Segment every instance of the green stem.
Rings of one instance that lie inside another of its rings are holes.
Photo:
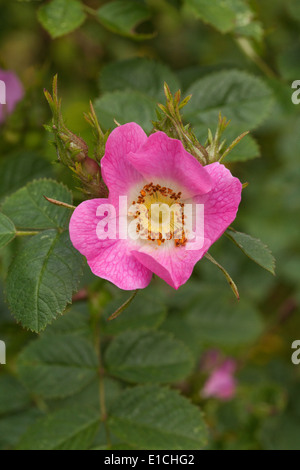
[[[221,265],[207,252],[204,256],[211,262],[219,268],[222,272],[226,278],[231,288],[237,299],[238,300],[240,300],[238,289],[235,283],[229,274],[223,266]]]
[[[89,14],[95,16],[97,15],[97,11],[90,7],[86,5],[83,5],[83,9]]]
[[[276,73],[270,68],[268,64],[266,64],[262,58],[257,54],[249,40],[245,38],[236,38],[236,41],[238,45],[245,55],[257,65],[257,66],[267,77],[272,79],[277,78]]]
[[[103,366],[101,347],[101,337],[100,322],[101,314],[96,316],[93,320],[94,333],[95,337],[95,347],[98,360],[99,392],[100,414],[100,419],[103,423],[105,428],[106,438],[108,447],[112,446],[111,445],[111,440],[110,433],[107,421],[108,416],[107,412],[105,394],[104,376],[105,374]]]
[[[16,236],[21,237],[28,236],[32,236],[36,235],[40,233],[39,231],[16,231]]]

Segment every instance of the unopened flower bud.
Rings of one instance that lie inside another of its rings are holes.
[[[75,160],[77,162],[83,162],[87,157],[88,159],[88,147],[85,141],[70,131],[68,130],[65,132],[59,132],[58,136],[64,143],[66,147],[71,153],[71,158]]]
[[[91,176],[96,176],[99,174],[100,176],[100,167],[98,163],[94,160],[88,157],[84,160],[83,164],[83,168],[86,174],[90,175]]]

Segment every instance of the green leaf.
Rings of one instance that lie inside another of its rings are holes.
[[[87,405],[94,409],[95,416],[100,416],[99,383],[99,377],[78,393],[62,400],[57,400],[50,404],[55,406],[55,410],[68,408],[72,406],[77,407],[81,406],[85,407]],[[109,415],[112,404],[117,398],[121,392],[122,387],[120,382],[104,376],[103,385],[105,393],[106,410]],[[97,447],[107,448],[107,437],[104,422],[101,423],[89,448],[95,450],[94,448]],[[116,437],[110,434],[112,444],[119,441]]]
[[[37,332],[41,331],[59,315],[63,312],[67,305],[72,299],[72,294],[77,288],[82,270],[82,257],[72,246],[67,232],[59,233],[54,230],[49,230],[33,237],[29,240],[15,258],[9,270],[7,281],[7,299],[12,312],[17,320],[24,327]]]
[[[205,446],[207,438],[206,428],[200,410],[177,392],[176,391],[156,386],[140,386],[131,389],[125,390],[118,398],[112,407],[109,422],[110,429],[122,441],[144,450],[197,450],[201,449]]]
[[[229,238],[251,259],[259,265],[265,269],[275,275],[275,259],[272,254],[269,248],[265,245],[258,239],[256,239],[246,234],[232,230],[228,230],[226,233]]]
[[[191,6],[197,16],[206,22],[212,24],[215,28],[224,33],[234,30],[235,25],[236,13],[227,0],[221,2],[218,0],[185,0],[187,5]]]
[[[87,404],[95,409],[100,416],[101,409],[100,411],[99,388],[99,376],[95,379],[83,389],[77,393],[63,399],[59,399],[51,402],[51,405],[55,405],[55,410],[64,408],[72,406],[78,406],[82,404]],[[122,390],[122,386],[120,382],[114,379],[108,377],[104,377],[103,382],[105,394],[106,409],[108,413],[112,404],[121,392]]]
[[[144,34],[136,33],[135,28],[142,23],[151,17],[151,13],[147,6],[142,3],[134,1],[118,0],[107,3],[98,9],[97,13],[97,17],[103,26],[114,33],[134,39],[149,39],[153,37],[153,34]]]
[[[111,335],[117,334],[125,331],[129,329],[150,328],[156,329],[163,321],[166,315],[166,308],[162,302],[147,293],[147,290],[139,293],[138,294],[123,314],[113,321],[107,322],[108,317],[115,312],[128,298],[128,293],[124,293],[119,297],[108,304],[104,311],[103,316],[104,321],[102,327],[106,334]]]
[[[53,0],[48,3],[40,7],[38,11],[38,18],[42,25],[50,34],[53,38],[57,38],[72,32],[82,25],[86,18],[83,8],[83,4],[77,0]]]
[[[291,17],[298,21],[300,21],[300,5],[298,0],[288,0],[287,5]]]
[[[241,36],[252,38],[257,42],[261,42],[263,38],[264,34],[264,31],[262,23],[258,21],[253,21],[249,15],[248,21],[245,22],[245,24],[240,23],[242,24],[236,26],[235,31],[234,31],[236,35]]]
[[[280,76],[287,81],[291,81],[293,84],[295,77],[299,77],[300,69],[298,58],[299,58],[300,46],[299,41],[296,42],[293,42],[286,47],[284,51],[279,52],[277,56],[277,60]]]
[[[161,327],[162,330],[172,334],[172,336],[184,343],[188,349],[192,352],[195,360],[199,360],[198,359],[205,349],[204,345],[199,341],[199,336],[197,330],[186,320],[185,316],[176,311],[172,311],[167,317]]]
[[[224,163],[235,162],[242,162],[260,157],[260,149],[258,144],[256,140],[250,135],[246,135],[230,153],[226,157],[223,161]],[[235,132],[234,128],[229,128],[227,132],[224,133],[224,138],[226,138],[229,145],[237,137],[238,133]]]
[[[84,339],[71,335],[64,335],[55,337],[46,337],[30,343],[28,347],[23,350],[18,360],[18,372],[21,379],[31,393],[48,399],[53,398],[61,398],[69,396],[76,393],[81,390],[93,380],[97,375],[97,370],[98,362],[96,353],[91,343]]]
[[[11,218],[15,225],[19,229],[41,229],[60,228],[65,227],[69,220],[71,214],[70,210],[65,208],[54,205],[45,200],[44,196],[64,202],[72,205],[72,195],[67,187],[52,180],[43,179],[33,181],[10,196],[6,198],[2,206],[2,210],[4,214]]]
[[[26,410],[12,414],[3,416],[0,421],[0,448],[6,450],[15,446],[19,441],[21,437],[36,420],[40,417],[42,413],[37,409],[32,407]]]
[[[83,303],[83,307],[84,305],[83,311],[78,311],[80,305],[76,304],[69,309],[53,323],[49,325],[43,334],[43,337],[48,336],[55,337],[58,335],[70,335],[79,336],[87,338],[91,338],[92,332],[87,305],[86,307]]]
[[[135,122],[145,129],[146,133],[152,130],[152,122],[156,117],[155,108],[156,110],[156,102],[144,94],[134,91],[129,90],[127,91],[118,91],[110,93],[107,93],[95,101],[94,107],[101,126],[105,129],[109,129],[115,127],[114,118],[120,124],[124,124],[128,122]]]
[[[140,92],[160,102],[165,101],[164,88],[164,82],[168,83],[171,90],[174,94],[180,87],[179,81],[173,72],[164,64],[144,58],[132,58],[134,59],[123,60],[108,64],[102,69],[100,77],[100,85],[102,92],[106,92],[121,91],[127,89]]]
[[[208,75],[198,80],[188,89],[187,94],[193,94],[192,98],[185,109],[185,120],[196,126],[202,124],[213,129],[218,121],[219,113],[231,120],[231,125],[235,127],[236,136],[241,132],[249,130],[258,127],[267,116],[270,110],[272,102],[272,92],[262,79],[241,71],[235,70],[229,70]]]
[[[286,253],[285,256],[284,263],[281,263],[278,267],[278,273],[280,277],[288,281],[289,283],[294,284],[300,286],[300,272],[299,268],[300,260],[300,254],[293,251],[289,252],[291,253]]]
[[[22,437],[17,449],[20,450],[84,450],[88,449],[96,433],[100,423],[100,416],[96,414],[94,408],[84,405],[80,407],[71,407],[49,414],[42,418],[32,425]]]
[[[207,252],[205,255],[206,258],[216,266],[218,267],[225,277],[228,283],[237,299],[238,300],[240,299],[239,292],[237,287],[235,283],[230,275],[224,267],[219,263]]]
[[[190,353],[184,344],[173,338],[169,335],[160,331],[153,331],[141,330],[139,331],[127,331],[115,338],[107,349],[105,356],[106,365],[110,373],[117,377],[130,382],[147,383],[162,383],[175,382],[180,380],[187,376],[191,371],[193,364],[192,358]]]
[[[32,180],[48,176],[53,174],[53,168],[50,163],[46,161],[43,157],[33,152],[22,151],[15,154],[10,154],[5,158],[1,158],[0,163],[0,199],[1,199],[18,190]]]
[[[4,214],[0,213],[0,248],[4,247],[14,239],[16,235],[16,230],[14,225],[12,221],[7,217]]]
[[[234,32],[248,36],[252,36],[257,39],[261,39],[262,29],[259,23],[253,21],[253,13],[251,9],[244,0],[185,0],[186,4],[190,6],[199,18],[215,27],[218,30],[223,33]],[[255,28],[253,25],[255,22]]]
[[[283,415],[270,417],[265,420],[260,431],[260,440],[266,450],[299,450],[300,446],[300,420],[291,413],[287,413]]]
[[[23,386],[17,379],[12,376],[8,375],[0,375],[0,415],[3,415],[20,411],[26,408],[30,405],[31,401],[30,397],[27,391]]]
[[[193,329],[197,330],[199,345],[203,345],[221,347],[230,347],[248,344],[254,341],[259,337],[263,330],[263,322],[257,310],[248,302],[242,298],[238,303],[229,290],[225,290],[216,286],[211,287],[207,286],[205,290],[194,301],[194,305],[190,307],[188,311],[184,313],[184,319]]]

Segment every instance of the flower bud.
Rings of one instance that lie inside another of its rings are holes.
[[[98,163],[94,160],[88,157],[86,157],[82,164],[84,172],[88,175],[92,176],[96,176],[101,174],[100,167]]]
[[[59,132],[58,136],[65,145],[66,149],[70,151],[71,155],[71,159],[77,162],[83,162],[88,156],[88,147],[84,140],[78,136],[67,129],[63,132]]]

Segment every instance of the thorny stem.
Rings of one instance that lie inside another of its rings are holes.
[[[182,141],[186,141],[189,145],[192,145],[192,143],[188,136],[184,133],[180,127],[172,117],[171,116],[169,117]],[[203,165],[208,163],[207,158],[208,160],[208,154],[205,148],[198,141],[198,144],[201,150],[203,155],[199,155],[198,153],[198,157]]]
[[[204,165],[209,163],[208,158],[209,156],[207,150],[200,143],[193,134],[189,126],[184,126],[182,116],[180,110],[187,104],[191,97],[191,95],[186,97],[185,99],[181,101],[181,92],[179,89],[173,96],[169,87],[165,81],[164,90],[166,98],[166,105],[158,104],[158,107],[163,114],[158,116],[158,121],[153,122],[154,127],[153,132],[158,131],[164,131],[171,137],[179,138],[187,150]],[[170,123],[172,127],[170,129]]]
[[[89,147],[85,141],[66,127],[61,111],[61,100],[58,96],[58,79],[56,74],[53,80],[52,96],[47,90],[44,90],[45,96],[53,115],[52,121],[52,125],[45,126],[48,131],[54,134],[54,144],[56,149],[58,160],[70,169],[81,184],[81,190],[90,198],[103,197],[107,197],[107,189],[101,177],[101,169],[99,163],[104,154],[108,133],[104,134],[101,129],[95,112],[91,104],[91,111],[86,117],[93,129],[96,139],[96,146],[94,146],[95,159],[89,158]],[[74,206],[57,201],[48,199],[48,201],[58,205],[63,205],[69,209],[74,210]]]

